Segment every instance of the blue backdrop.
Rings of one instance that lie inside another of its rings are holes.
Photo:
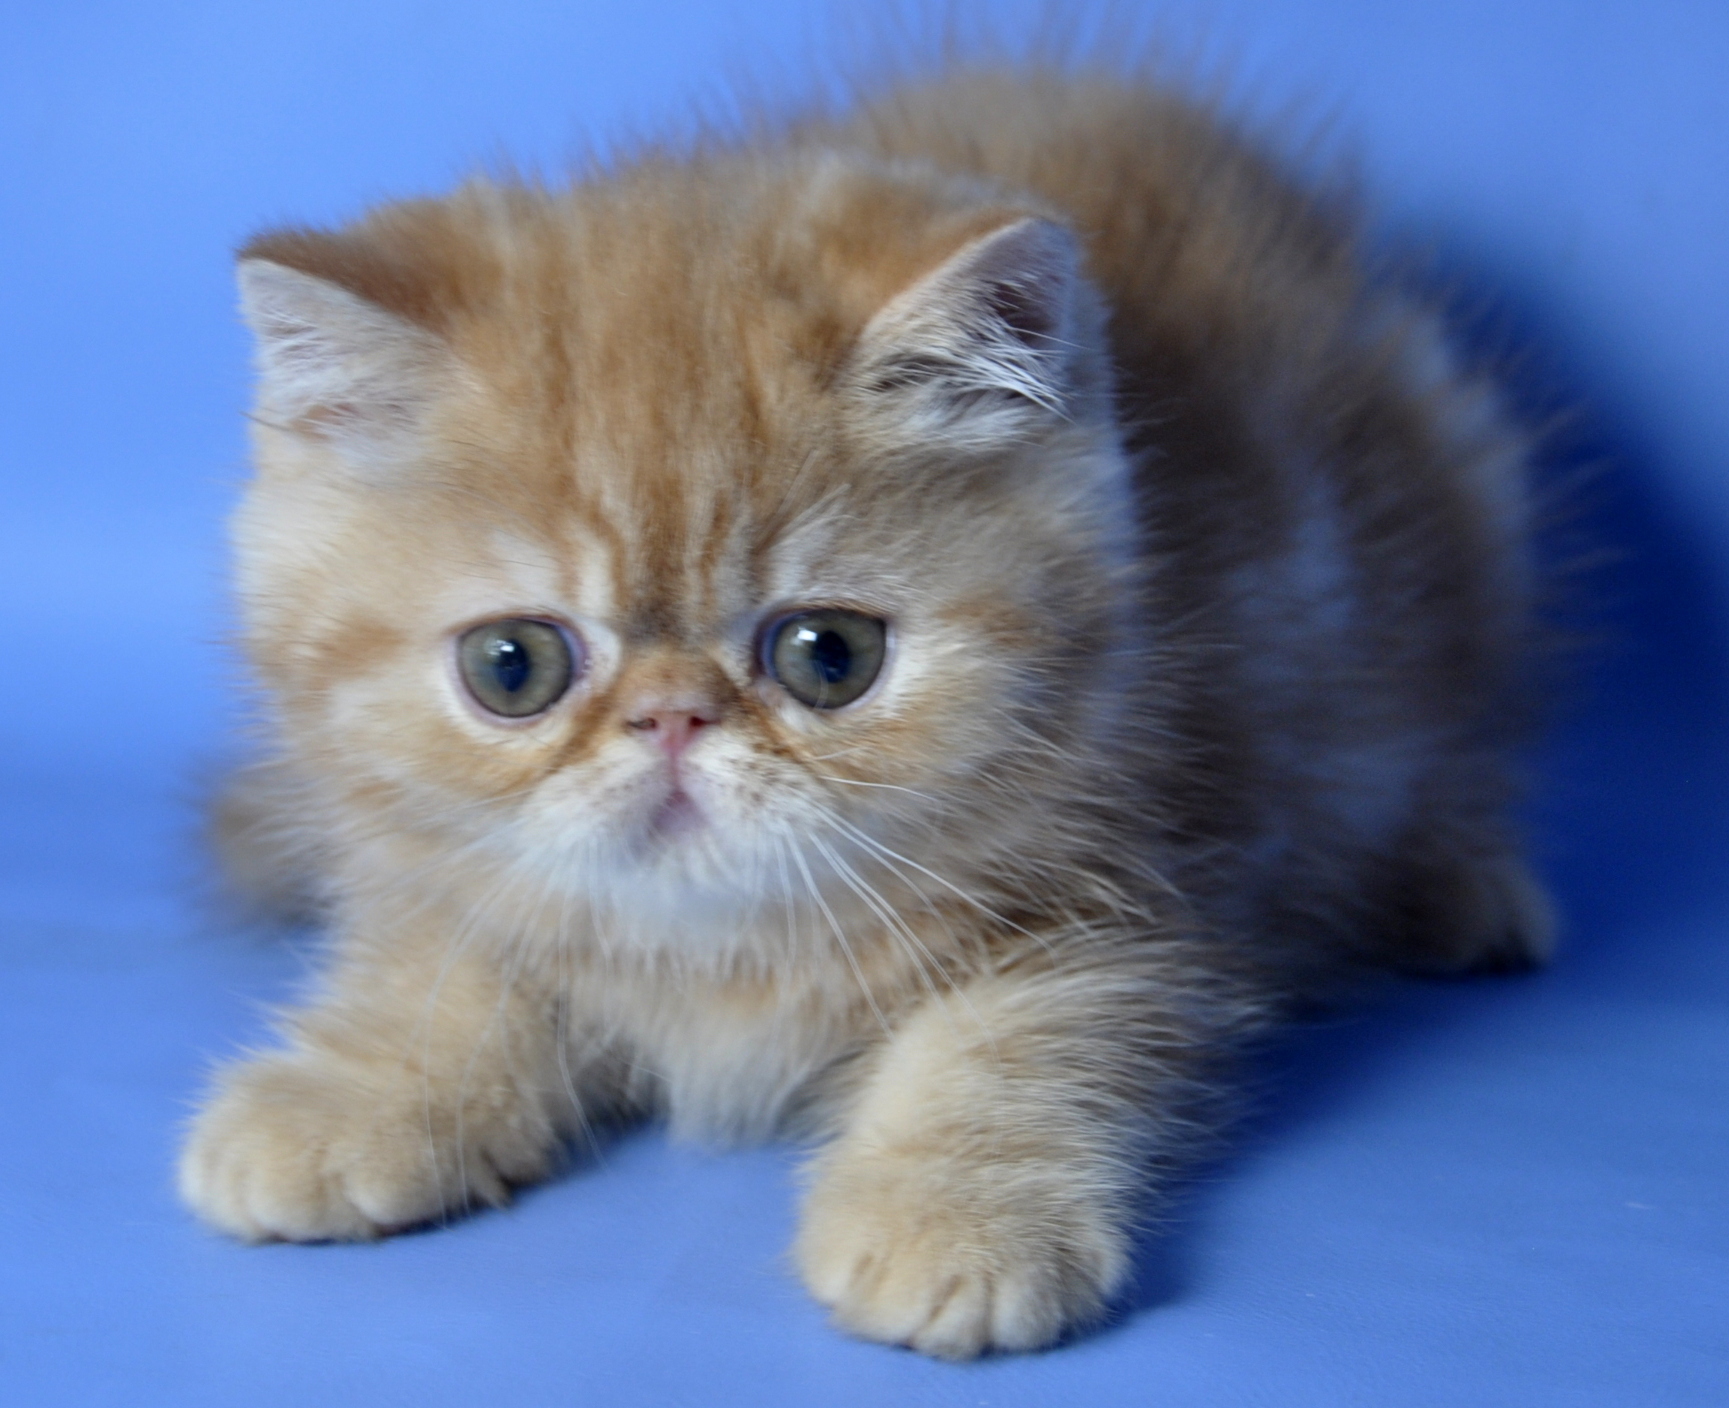
[[[789,1150],[706,1154],[644,1132],[508,1211],[373,1247],[241,1249],[194,1226],[169,1187],[177,1128],[208,1059],[262,1033],[262,1003],[291,993],[305,962],[294,946],[241,932],[201,902],[193,801],[238,712],[222,585],[221,523],[242,472],[247,349],[233,309],[228,251],[261,223],[341,218],[372,198],[443,187],[479,159],[557,166],[584,138],[673,121],[743,66],[790,85],[853,10],[748,0],[729,6],[454,0],[14,4],[0,14],[0,1102],[0,1399],[27,1404],[619,1404],[1720,1405],[1729,1401],[1729,656],[1729,7],[1718,0],[1233,1],[1161,13],[1177,34],[1206,33],[1271,124],[1289,99],[1337,112],[1389,230],[1478,298],[1473,334],[1530,349],[1523,391],[1535,408],[1579,407],[1551,474],[1592,467],[1555,551],[1592,557],[1573,610],[1596,644],[1536,770],[1539,845],[1567,913],[1567,946],[1551,972],[1525,980],[1403,987],[1363,1016],[1296,1036],[1264,1065],[1262,1109],[1231,1156],[1196,1184],[1171,1235],[1146,1247],[1136,1295],[1111,1327],[1055,1353],[954,1368],[846,1340],[828,1330],[782,1264],[795,1197]]]

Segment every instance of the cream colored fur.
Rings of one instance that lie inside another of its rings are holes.
[[[882,94],[853,115],[683,157],[653,153],[560,191],[478,181],[443,199],[385,205],[342,231],[274,231],[243,252],[243,307],[260,345],[255,481],[234,524],[239,590],[272,742],[223,803],[221,837],[237,878],[318,915],[332,935],[322,991],[283,1018],[281,1047],[227,1065],[194,1126],[180,1168],[184,1196],[211,1224],[248,1239],[367,1238],[464,1211],[545,1175],[598,1124],[658,1115],[679,1135],[728,1140],[796,1131],[817,1144],[795,1257],[809,1288],[855,1333],[953,1357],[1045,1346],[1112,1303],[1162,1178],[1210,1136],[1230,1052],[1296,997],[1363,961],[1440,971],[1540,957],[1547,920],[1506,818],[1530,627],[1518,440],[1482,379],[1447,358],[1429,312],[1361,271],[1350,214],[1298,188],[1214,115],[1137,81],[982,71]],[[888,622],[887,663],[859,702],[828,711],[803,706],[765,668],[761,633],[796,607],[847,608]],[[455,643],[476,624],[529,616],[579,641],[575,681],[541,716],[490,716],[460,680]],[[654,742],[657,719],[690,725],[682,753]]]

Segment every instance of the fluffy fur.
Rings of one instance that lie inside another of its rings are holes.
[[[246,1238],[365,1238],[506,1198],[596,1122],[662,1115],[680,1135],[756,1139],[790,1127],[818,1140],[795,1256],[809,1289],[855,1333],[952,1357],[1045,1345],[1109,1305],[1160,1178],[1206,1135],[1221,1056],[1327,975],[1364,962],[1437,972],[1531,962],[1546,945],[1545,909],[1505,818],[1531,630],[1520,441],[1417,300],[1366,275],[1350,213],[1300,188],[1213,114],[1146,83],[1025,71],[969,71],[746,142],[644,156],[564,190],[478,180],[447,197],[383,205],[345,229],[267,232],[241,253],[243,308],[259,342],[256,477],[234,527],[247,644],[267,700],[272,752],[238,780],[221,822],[236,872],[262,890],[313,903],[332,935],[322,991],[283,1022],[283,1045],[221,1071],[182,1159],[184,1196],[212,1224]],[[889,621],[890,657],[872,691],[842,710],[804,707],[763,670],[757,635],[781,611],[846,606]],[[474,623],[522,615],[566,624],[587,650],[571,692],[528,722],[491,719],[463,693],[452,642]],[[689,723],[676,765],[641,725],[657,717]]]

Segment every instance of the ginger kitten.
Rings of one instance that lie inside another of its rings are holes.
[[[1149,84],[1033,71],[973,71],[883,94],[853,115],[688,155],[652,154],[564,190],[477,180],[447,197],[383,205],[344,229],[266,232],[241,251],[241,299],[258,344],[257,475],[235,523],[240,599],[274,744],[223,805],[225,848],[255,888],[310,897],[333,937],[321,993],[284,1019],[282,1048],[228,1065],[196,1122],[180,1168],[184,1196],[210,1223],[248,1239],[367,1238],[491,1202],[546,1174],[591,1123],[659,1115],[682,1135],[757,1139],[788,1128],[819,1139],[795,1255],[808,1287],[852,1332],[950,1357],[1046,1345],[1110,1304],[1159,1179],[1205,1136],[1222,1057],[1330,973],[1365,962],[1437,972],[1540,959],[1547,913],[1506,819],[1531,630],[1521,438],[1502,421],[1490,386],[1452,361],[1430,310],[1365,275],[1350,214],[1306,193],[1208,112]]]

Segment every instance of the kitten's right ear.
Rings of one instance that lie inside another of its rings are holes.
[[[1080,249],[1068,230],[1040,218],[1020,218],[968,243],[932,272],[891,300],[865,327],[856,350],[851,380],[859,403],[883,440],[965,454],[999,452],[1071,417],[1093,340],[1092,300],[1080,271]]]
[[[256,338],[260,417],[268,423],[327,441],[347,458],[366,463],[406,451],[425,413],[454,374],[454,362],[447,345],[433,333],[328,281],[265,258],[249,257],[239,261],[238,276],[242,314]]]

